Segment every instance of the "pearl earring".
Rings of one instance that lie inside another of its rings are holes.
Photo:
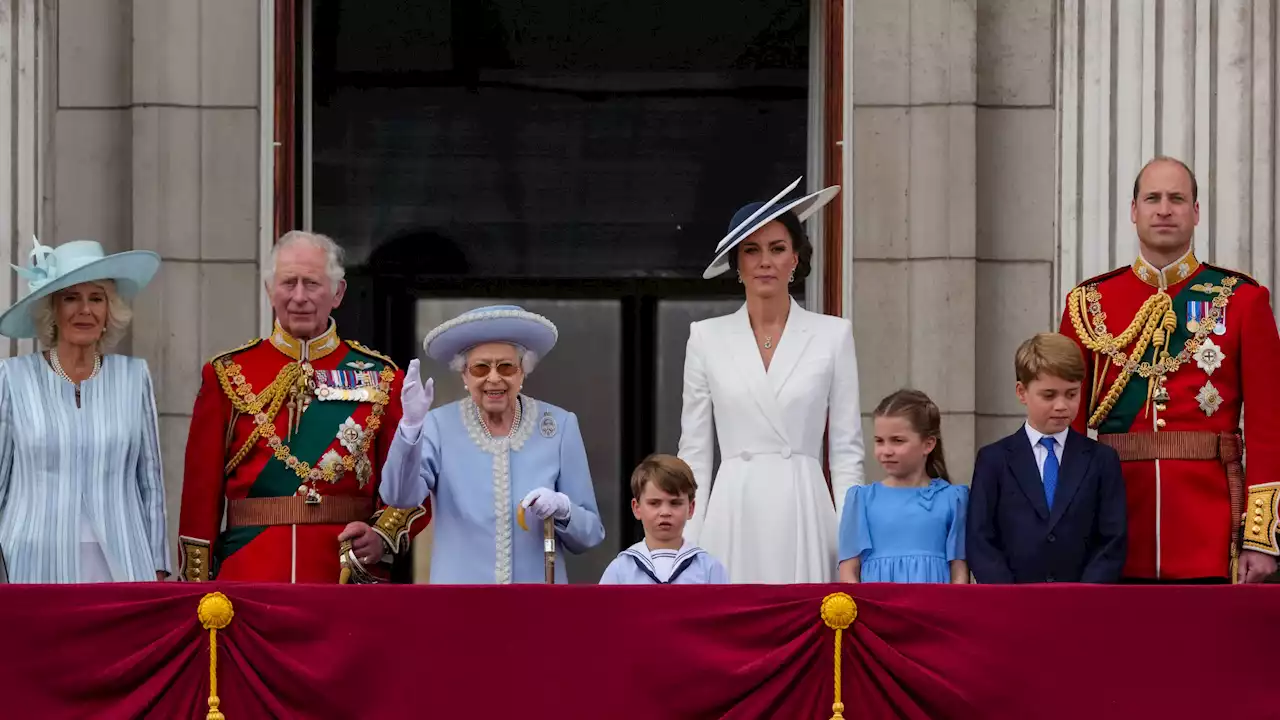
[[[795,277],[795,269],[793,268],[790,274],[789,281],[790,282],[794,283],[796,278]]]
[[[739,284],[743,284],[744,282],[740,272],[737,275],[737,281]]]

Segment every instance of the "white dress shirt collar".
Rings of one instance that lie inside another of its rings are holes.
[[[1030,426],[1029,422],[1024,424],[1025,432],[1033,448],[1033,449],[1040,444],[1042,438],[1046,437],[1046,434],[1042,433]],[[1056,443],[1055,452],[1065,448],[1065,442],[1069,432],[1069,428],[1050,436],[1055,439]]]

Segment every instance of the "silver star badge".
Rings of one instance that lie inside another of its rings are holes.
[[[1225,353],[1210,339],[1206,338],[1199,348],[1193,356],[1198,367],[1210,375],[1220,368],[1225,358]]]
[[[1222,402],[1222,398],[1217,389],[1213,386],[1211,382],[1206,382],[1196,396],[1200,409],[1208,416],[1212,416],[1219,408]]]

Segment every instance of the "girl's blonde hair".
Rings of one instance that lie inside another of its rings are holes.
[[[950,482],[944,456],[943,443],[940,430],[941,414],[936,404],[923,392],[911,389],[902,389],[883,399],[873,413],[873,417],[896,417],[905,419],[911,426],[913,430],[923,438],[934,438],[935,446],[926,459],[925,469],[931,478],[937,478]]]
[[[132,309],[117,293],[114,281],[108,280],[99,280],[88,283],[101,287],[106,294],[108,302],[105,331],[98,344],[100,351],[105,352],[115,347],[123,337],[131,322],[133,315]],[[37,339],[42,349],[48,349],[54,347],[57,341],[57,316],[54,306],[54,301],[63,291],[58,291],[37,301],[32,311],[37,333]]]

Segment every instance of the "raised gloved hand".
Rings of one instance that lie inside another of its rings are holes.
[[[420,362],[416,357],[410,363],[406,371],[401,393],[401,401],[403,414],[401,423],[410,439],[416,437],[434,400],[434,379],[428,379],[424,387],[420,373]]]
[[[545,487],[538,487],[528,493],[522,501],[521,505],[531,511],[540,520],[544,520],[548,517],[563,521],[569,519],[571,508],[571,503],[567,495]]]

